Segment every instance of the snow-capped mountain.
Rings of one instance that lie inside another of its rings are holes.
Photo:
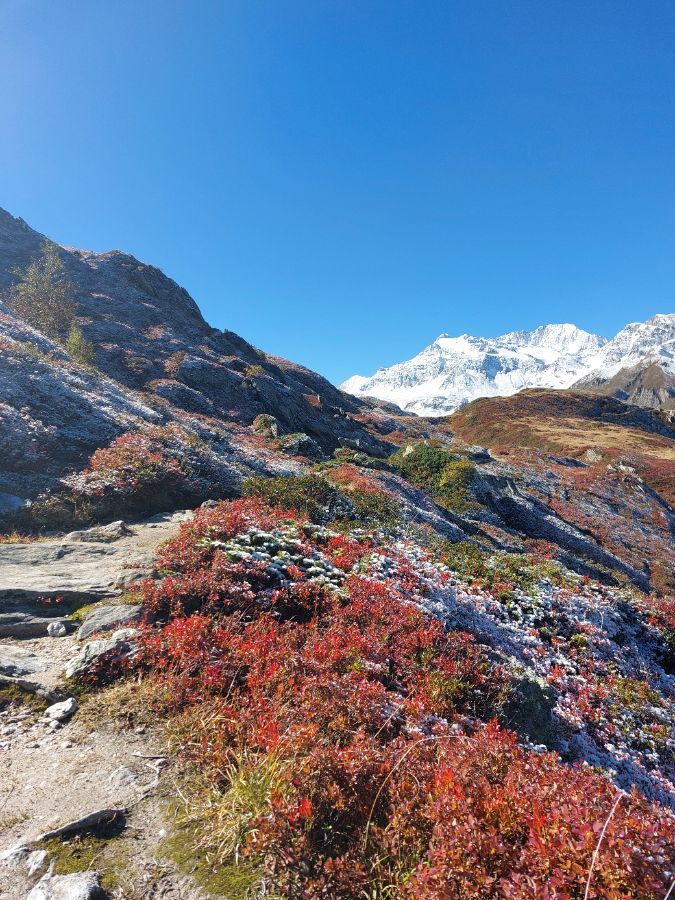
[[[646,322],[628,325],[611,340],[584,331],[571,324],[554,324],[542,326],[531,332],[512,332],[496,338],[484,338],[467,335],[452,338],[445,333],[411,360],[378,370],[372,377],[353,376],[341,385],[343,390],[361,396],[370,396],[395,403],[404,409],[422,415],[441,415],[450,413],[477,397],[511,395],[525,388],[538,387],[564,389],[581,382],[597,384],[612,377],[622,369],[633,366],[648,358],[670,372],[675,365],[675,314],[655,316]]]
[[[668,374],[675,374],[675,314],[661,314],[654,316],[645,322],[628,324],[610,341],[606,343],[599,354],[592,370],[580,377],[580,383],[589,383],[597,379],[603,380],[611,378],[621,370],[649,364],[657,364]]]

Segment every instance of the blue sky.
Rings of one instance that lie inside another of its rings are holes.
[[[442,331],[491,335],[552,321],[569,321],[610,336],[627,322],[675,310],[675,5],[669,0],[592,0],[416,0],[218,0],[0,0],[0,204],[63,243],[99,250],[122,248],[161,268],[190,290],[212,325],[233,329],[264,349],[302,362],[336,381],[412,356]]]

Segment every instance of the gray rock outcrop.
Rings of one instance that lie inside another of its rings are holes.
[[[83,623],[77,633],[78,640],[86,640],[97,632],[107,631],[120,626],[136,622],[140,619],[142,612],[142,606],[137,604],[119,604],[115,605],[100,605],[91,610],[85,617]]]
[[[54,875],[47,873],[28,894],[26,900],[100,900],[106,896],[101,889],[99,877],[96,872],[86,871],[64,875]]]
[[[83,647],[81,651],[68,662],[65,672],[67,678],[80,676],[91,670],[95,666],[104,661],[108,664],[131,657],[135,651],[133,639],[136,634],[136,629],[121,629],[112,634],[110,638],[91,641]]]

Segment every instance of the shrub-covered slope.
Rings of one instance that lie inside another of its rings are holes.
[[[0,544],[83,525],[206,503],[158,557],[158,579],[138,586],[129,598],[143,603],[143,623],[85,669],[79,689],[109,690],[126,720],[156,721],[184,768],[166,851],[196,874],[206,890],[228,898],[292,898],[665,897],[675,877],[673,849],[675,660],[674,433],[665,416],[583,392],[529,391],[508,399],[477,401],[447,420],[415,418],[391,406],[352,399],[301,366],[262,354],[238,336],[208,327],[188,294],[160,272],[125,255],[58,250],[75,287],[78,324],[95,349],[92,367],[0,305]],[[0,213],[0,278],[40,252],[41,235]]]
[[[424,550],[414,529],[376,528],[375,497],[368,510],[351,505],[344,471],[333,485],[269,485],[282,507],[271,507],[255,497],[202,510],[159,554],[165,581],[145,583],[142,593],[146,616],[135,655],[119,672],[143,680],[142,698],[166,725],[186,767],[169,847],[213,891],[224,897],[418,897],[663,897],[675,873],[670,806],[675,800],[672,763],[672,678],[666,674],[673,611],[603,588],[542,557],[485,556],[451,544]],[[118,669],[104,660],[89,677],[92,683],[107,682]],[[310,493],[314,499],[310,518],[292,506]],[[247,490],[259,496],[266,488],[255,482]]]

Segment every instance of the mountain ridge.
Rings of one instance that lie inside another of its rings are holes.
[[[595,390],[622,370],[648,363],[662,368],[667,380],[675,373],[675,314],[657,314],[643,323],[630,323],[610,340],[583,330],[570,323],[554,323],[540,326],[531,332],[513,331],[494,338],[486,338],[464,334],[454,338],[445,332],[412,359],[380,369],[371,377],[356,375],[343,382],[340,388],[359,397],[373,397],[397,404],[407,412],[435,416],[449,414],[478,397],[509,396],[523,389],[536,387],[562,389],[585,386]],[[653,395],[651,405],[660,405],[659,395]]]

